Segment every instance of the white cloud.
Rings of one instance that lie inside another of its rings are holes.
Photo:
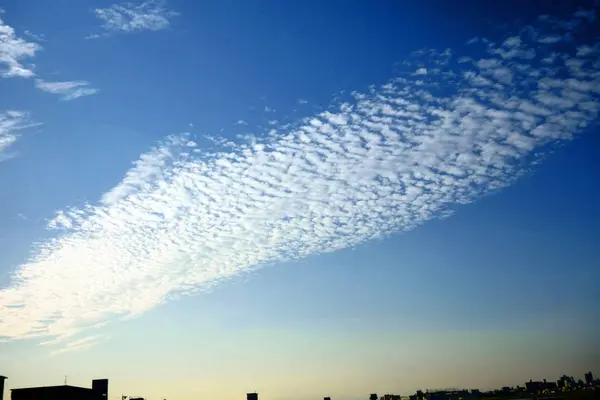
[[[16,36],[14,29],[10,26],[5,24],[1,17],[0,12],[0,76],[5,77],[21,77],[28,78],[34,76],[34,72],[21,64],[21,60],[29,57],[33,57],[37,51],[42,48],[37,43],[29,42]]]
[[[34,40],[38,42],[43,42],[47,39],[46,38],[44,34],[36,34],[28,30],[25,30],[23,33],[24,35],[29,37]]]
[[[103,21],[102,27],[109,32],[121,32],[130,33],[144,31],[157,31],[165,29],[169,27],[171,18],[179,14],[175,11],[165,8],[162,1],[155,1],[149,0],[136,3],[130,2],[118,4],[114,4],[106,8],[95,9],[94,11],[97,17]]]
[[[563,40],[563,37],[562,37],[558,35],[549,35],[539,38],[538,42],[545,44],[551,44],[559,42]]]
[[[275,109],[271,108],[272,107],[265,106],[264,108],[264,112],[275,112]]]
[[[239,120],[237,121],[236,121],[235,125],[247,125],[249,124],[245,121],[243,120]]]
[[[414,75],[427,75],[427,68],[418,68],[414,73]]]
[[[255,138],[219,152],[190,156],[189,133],[170,137],[139,159],[120,184],[104,195],[98,203],[61,210],[48,226],[59,230],[57,236],[38,245],[35,255],[16,270],[11,285],[0,291],[0,305],[3,309],[0,336],[10,339],[33,337],[69,337],[105,321],[137,316],[174,297],[191,294],[264,265],[352,247],[370,240],[413,229],[433,218],[447,217],[455,208],[510,185],[534,163],[551,142],[570,140],[583,126],[595,120],[599,111],[600,77],[595,70],[580,68],[575,76],[569,65],[543,66],[528,57],[529,44],[524,42],[517,49],[524,51],[507,59],[490,45],[487,58],[475,62],[476,70],[469,64],[456,64],[452,82],[442,74],[431,77],[431,82],[421,82],[407,74],[364,93],[354,93],[352,101],[336,105],[336,111],[316,114],[289,127],[280,126],[277,135]],[[439,83],[445,84],[443,93],[436,89]],[[427,57],[416,65],[427,64]]]
[[[503,45],[508,48],[516,48],[520,47],[522,42],[520,37],[518,36],[513,36],[508,38],[504,41]]]
[[[594,46],[584,45],[580,46],[577,51],[577,56],[580,57],[585,57],[598,54],[600,51],[600,44],[596,43]]]
[[[6,151],[16,142],[19,137],[19,131],[30,126],[27,115],[26,113],[17,111],[6,111],[0,114],[0,162],[12,157],[12,154]]]
[[[92,95],[98,92],[97,89],[89,87],[89,83],[85,81],[72,81],[50,82],[45,81],[40,79],[36,79],[36,87],[47,92],[61,95],[61,99],[67,101],[76,99],[80,97]]]
[[[14,77],[31,78],[36,74],[30,69],[21,64],[22,59],[35,56],[35,53],[41,49],[40,45],[36,43],[27,41],[15,35],[15,30],[10,26],[5,24],[1,17],[2,11],[0,8],[0,76],[5,77]],[[83,96],[94,94],[98,90],[86,87],[89,83],[82,81],[60,82],[46,82],[40,79],[36,79],[36,87],[52,93],[62,94],[64,100],[71,100]],[[25,29],[24,35],[39,41],[44,41],[44,35],[35,34]]]
[[[86,36],[83,38],[87,40],[92,39],[98,39],[104,37],[104,35],[98,34],[90,34]]]
[[[525,49],[521,48],[509,48],[508,50],[504,48],[499,47],[497,48],[492,48],[492,54],[500,55],[504,59],[531,59],[535,58],[536,54],[534,49],[532,48]]]
[[[592,9],[588,10],[582,9],[574,13],[574,17],[575,16],[579,18],[583,18],[588,20],[588,22],[593,22],[596,18],[596,14],[595,10]]]
[[[67,352],[78,351],[86,350],[100,343],[107,341],[111,337],[108,335],[94,335],[72,341],[68,343],[61,348],[52,352],[51,351],[51,355],[57,355],[62,354]],[[61,341],[51,341],[53,342],[43,343],[44,344],[57,344]]]

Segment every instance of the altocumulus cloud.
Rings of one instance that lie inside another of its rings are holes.
[[[141,2],[128,2],[120,4],[114,4],[106,8],[99,8],[94,10],[96,17],[103,21],[102,28],[108,32],[115,32],[130,33],[144,31],[158,31],[169,27],[171,18],[179,14],[164,7],[164,1],[159,1],[149,0]],[[89,38],[99,37],[99,35],[94,35]]]
[[[485,39],[474,42],[483,56],[456,61],[451,51],[419,50],[405,75],[362,93],[354,93],[351,100],[336,105],[335,111],[323,112],[265,137],[216,153],[197,153],[186,134],[169,137],[139,159],[122,181],[95,204],[61,210],[49,223],[49,228],[60,230],[57,236],[36,246],[37,254],[16,270],[11,285],[0,292],[1,317],[0,334],[9,339],[47,336],[60,340],[112,320],[136,316],[174,297],[194,293],[226,279],[268,264],[343,249],[397,232],[410,230],[430,219],[449,215],[457,204],[466,204],[508,185],[531,167],[552,143],[568,140],[595,121],[600,107],[600,59],[596,51],[562,52],[552,42],[540,44],[533,32],[565,34],[564,30],[583,27],[587,20],[574,15],[569,24],[559,25],[552,20],[542,20],[542,25],[497,44]],[[92,335],[66,347],[86,347],[98,338]],[[412,75],[416,67],[427,69],[427,74]],[[555,52],[552,62],[540,60]]]

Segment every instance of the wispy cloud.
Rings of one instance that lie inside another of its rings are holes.
[[[170,24],[170,19],[178,14],[178,13],[165,7],[163,1],[155,1],[150,0],[136,3],[132,2],[114,4],[106,8],[99,8],[94,10],[96,16],[103,21],[102,28],[108,32],[115,32],[130,33],[144,31],[156,31],[168,28]],[[93,35],[93,37],[98,37],[98,35]]]
[[[26,30],[22,33],[26,36],[38,42],[42,42],[46,41],[46,38],[44,34],[37,34],[32,32],[28,30]]]
[[[0,8],[0,76],[5,77],[14,77],[31,78],[35,76],[34,72],[21,64],[21,60],[28,57],[33,57],[37,51],[41,50],[41,46],[33,42],[29,42],[16,36],[14,29],[10,26],[5,24],[1,17],[3,12]],[[62,95],[62,100],[72,100],[79,97],[93,94],[97,92],[97,89],[89,88],[87,82],[83,81],[51,82],[47,82],[41,79],[36,79],[36,87],[40,89],[48,92]],[[26,30],[23,34],[38,41],[44,41],[44,35],[38,35]]]
[[[26,113],[18,111],[6,111],[0,114],[0,162],[12,157],[14,155],[7,152],[10,146],[14,144],[19,137],[19,131],[32,125],[31,124]]]
[[[352,100],[298,122],[292,127],[280,126],[277,135],[268,135],[220,152],[204,153],[189,147],[190,135],[171,136],[139,159],[123,180],[97,203],[61,210],[48,224],[61,233],[36,247],[38,253],[15,271],[12,285],[0,291],[0,305],[3,309],[0,335],[8,339],[42,336],[63,337],[92,328],[102,321],[137,316],[172,298],[197,292],[221,281],[268,264],[348,248],[370,240],[413,229],[431,219],[450,215],[458,205],[470,203],[511,184],[532,166],[552,143],[568,140],[597,119],[600,108],[600,57],[587,51],[585,58],[549,44],[539,48],[539,43],[522,36],[497,45],[481,40],[472,45],[483,46],[484,58],[458,63],[450,53],[440,62],[439,53],[419,52],[423,56],[398,77],[365,93],[354,93]],[[409,75],[419,65],[428,65],[427,77]],[[537,61],[553,52],[563,54],[548,65]],[[556,29],[570,29],[566,23]]]
[[[565,39],[561,36],[557,35],[548,35],[539,38],[539,42],[544,44],[548,44],[560,42],[561,41]]]
[[[596,18],[596,14],[595,10],[588,10],[582,9],[575,12],[574,16],[577,17],[585,19],[589,22],[593,22]]]
[[[51,352],[51,355],[57,355],[69,352],[86,350],[100,343],[107,341],[111,337],[108,335],[94,335],[72,341],[60,348]],[[61,342],[48,342],[44,344],[56,344]]]
[[[98,39],[103,37],[106,35],[98,34],[91,34],[86,36],[85,35],[84,39]]]
[[[92,95],[98,92],[97,89],[89,87],[89,83],[85,81],[72,81],[52,82],[48,82],[41,79],[36,79],[36,87],[47,92],[61,95],[61,99],[67,101],[76,99],[80,97]]]
[[[5,24],[2,18],[2,11],[0,8],[0,76],[5,77],[22,77],[27,78],[35,75],[33,71],[24,66],[21,62],[25,58],[34,56],[37,51],[41,49],[40,45],[36,43],[30,42],[16,36],[14,29],[10,26]]]

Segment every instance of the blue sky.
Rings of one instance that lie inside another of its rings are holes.
[[[375,392],[407,393],[429,387],[495,387],[600,369],[597,281],[600,277],[600,199],[597,116],[600,106],[600,32],[593,2],[485,3],[328,1],[317,6],[311,2],[128,2],[63,0],[59,3],[27,1],[1,3],[0,31],[0,372],[9,376],[8,387],[60,384],[68,374],[70,383],[87,386],[92,378],[109,377],[111,400],[124,393],[153,398],[243,397],[245,392],[258,389],[263,399],[356,398]]]

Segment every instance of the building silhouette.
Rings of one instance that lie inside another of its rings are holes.
[[[87,388],[67,385],[25,388],[11,389],[11,400],[106,400],[108,396],[108,379],[100,379],[92,381],[92,388]]]
[[[592,385],[594,381],[593,375],[591,371],[589,371],[589,372],[585,374],[585,381],[588,385]]]
[[[4,383],[7,378],[8,377],[2,376],[0,374],[0,400],[3,400],[4,390]]]
[[[530,381],[525,383],[526,391],[531,394],[536,394],[540,393],[544,391],[552,391],[558,389],[560,382],[560,380],[556,382],[549,382],[544,378],[542,382],[538,381],[532,381],[530,378]]]
[[[584,394],[596,397],[585,397],[585,399],[600,398],[600,380],[594,380],[591,370],[585,374],[585,384],[581,379],[577,380],[564,374],[556,381],[550,382],[545,379],[536,382],[531,379],[525,383],[525,388],[518,386],[514,388],[506,386],[499,389],[482,392],[477,389],[468,390],[464,389],[439,389],[423,391],[418,389],[415,394],[408,396],[409,400],[476,400],[494,397],[516,395],[523,396],[526,391],[532,395],[552,395],[559,392],[576,392],[577,395]],[[11,389],[11,400],[108,400],[108,379],[94,379],[91,388],[73,386],[65,384],[61,386],[51,386]],[[402,400],[401,395],[385,394],[380,399],[376,393],[369,394],[369,400]],[[7,377],[0,375],[0,400],[4,400],[3,396],[5,381]],[[258,393],[246,393],[246,400],[258,400]],[[121,400],[145,400],[141,397],[122,396]],[[323,400],[331,400],[331,397],[324,397]],[[584,397],[577,397],[578,400],[584,400]],[[562,397],[553,397],[558,400]]]
[[[247,393],[247,400],[258,400],[258,393]]]
[[[92,390],[93,390],[101,394],[103,400],[107,400],[108,390],[108,379],[96,379],[92,381]]]
[[[575,387],[577,383],[573,377],[570,377],[566,375],[562,375],[557,381],[558,387],[564,390]]]

